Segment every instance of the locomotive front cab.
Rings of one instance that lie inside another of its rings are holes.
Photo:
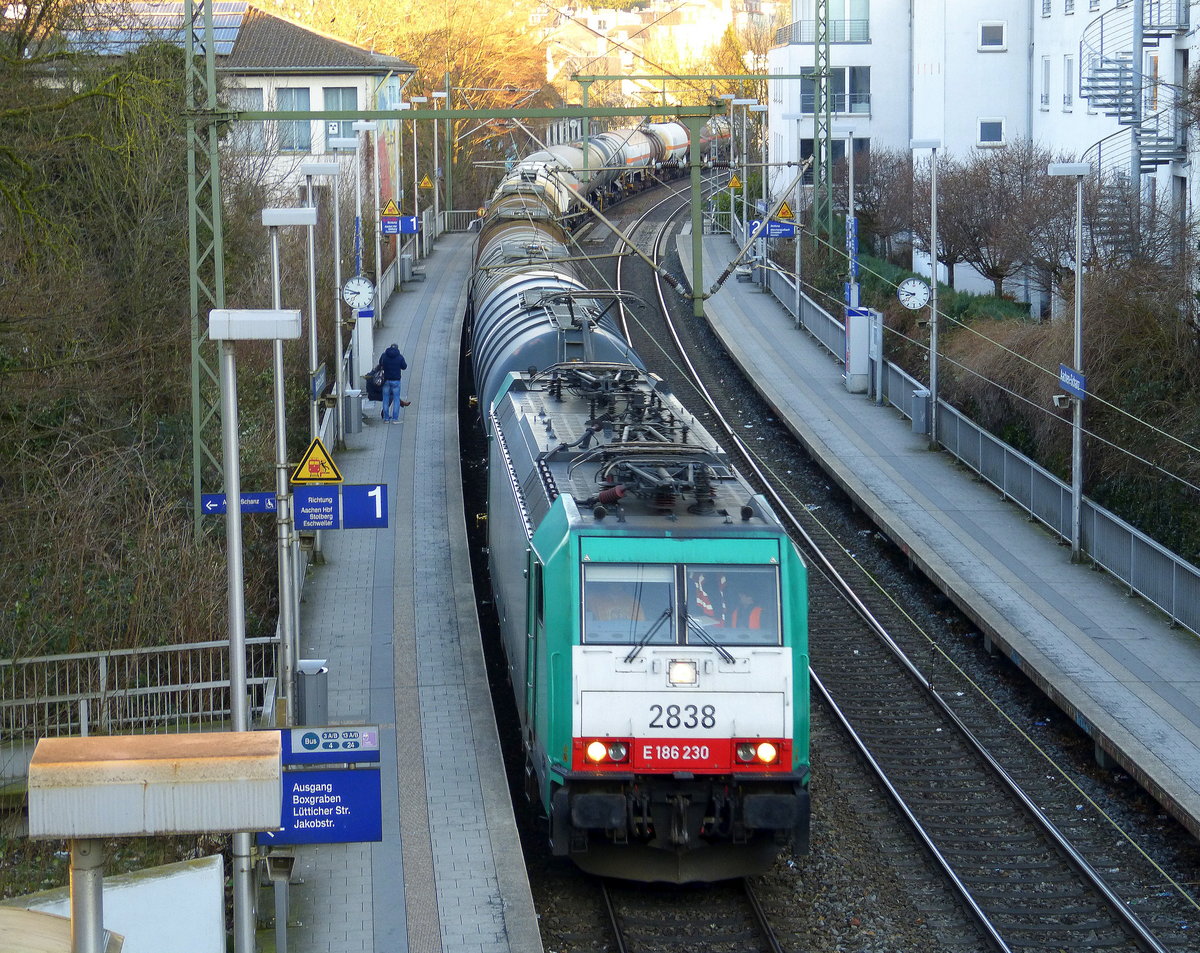
[[[803,580],[796,587],[796,563],[780,552],[779,540],[740,540],[733,551],[772,554],[764,563],[712,562],[720,547],[711,541],[626,540],[625,552],[682,547],[707,556],[704,561],[616,563],[584,560],[581,566],[578,637],[571,649],[571,729],[567,756],[552,769],[551,830],[554,853],[567,854],[583,869],[629,877],[636,866],[647,880],[687,881],[736,876],[765,869],[786,843],[802,853],[807,847],[809,825],[806,602]]]

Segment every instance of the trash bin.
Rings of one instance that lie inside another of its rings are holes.
[[[400,275],[401,281],[411,281],[413,277],[413,254],[402,254],[399,259]]]
[[[363,412],[362,407],[363,396],[362,391],[357,389],[347,388],[343,399],[344,433],[358,433],[362,431]]]
[[[328,724],[328,670],[325,659],[300,659],[297,665],[297,696],[295,708],[295,715],[298,725],[309,726],[322,726]]]
[[[930,391],[925,388],[917,388],[912,391],[912,432],[915,433],[928,435],[930,427],[929,421],[930,415]]]

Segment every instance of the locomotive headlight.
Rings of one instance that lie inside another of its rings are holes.
[[[756,756],[755,744],[743,742],[738,744],[736,749],[737,761],[744,763],[750,763],[754,761]]]
[[[587,745],[586,752],[588,759],[596,763],[602,762],[608,754],[608,749],[604,742],[598,740],[594,740]]]
[[[776,746],[770,742],[765,741],[758,744],[755,752],[757,757],[760,762],[767,764],[773,763],[778,758],[778,750]]]
[[[623,742],[613,742],[608,746],[607,751],[608,757],[614,762],[620,763],[627,759],[628,753],[628,746]]]
[[[694,660],[671,660],[668,667],[668,682],[673,685],[693,685],[697,683],[697,666]]]

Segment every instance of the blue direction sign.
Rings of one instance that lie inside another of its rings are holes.
[[[293,487],[294,520],[296,528],[318,530],[340,528],[340,513],[338,485],[321,484],[323,485],[299,486]]]
[[[381,234],[386,235],[393,235],[400,234],[400,217],[395,216],[393,217],[381,217],[380,221],[381,229]]]
[[[375,725],[365,726],[340,726],[281,729],[281,757],[283,765],[306,764],[341,764],[353,762],[380,762],[379,727]]]
[[[258,833],[258,844],[340,843],[382,841],[381,778],[378,768],[364,767],[333,770],[290,770],[283,773],[283,789],[281,819],[282,830]]]
[[[1060,384],[1071,395],[1082,400],[1086,397],[1086,379],[1082,374],[1064,364],[1060,364]]]
[[[768,238],[777,238],[781,237],[786,238],[794,237],[795,233],[795,225],[792,223],[788,223],[771,220],[767,224],[766,228],[763,234]],[[757,230],[762,223],[762,220],[752,220],[750,223],[750,229],[752,234]]]
[[[240,493],[241,513],[276,513],[276,500],[274,491]],[[223,515],[227,509],[227,496],[222,492],[212,494],[202,494],[201,499],[202,512],[206,515]]]
[[[419,231],[419,219],[415,216],[402,216],[400,219],[400,234],[417,234]]]
[[[388,511],[387,486],[382,484],[371,485],[345,485],[342,489],[342,529],[360,528],[386,528],[388,524]]]
[[[311,399],[314,401],[318,400],[325,389],[327,381],[327,372],[325,363],[323,361],[318,367],[315,373],[311,375]]]

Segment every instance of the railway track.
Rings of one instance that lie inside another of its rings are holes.
[[[779,479],[761,464],[730,418],[742,397],[709,393],[688,357],[698,346],[679,329],[659,289],[664,326],[675,343],[668,360],[686,373],[712,413],[707,425],[719,429],[728,448],[739,451],[783,518],[789,520],[812,568],[813,685],[905,820],[955,894],[963,916],[973,920],[986,948],[1054,950],[1094,949],[1180,951],[1194,948],[1195,904],[1130,846],[1115,850],[1109,845],[1122,839],[1091,812],[1059,805],[1066,785],[1046,776],[1048,766],[1031,757],[1030,743],[914,625],[900,607],[863,580],[862,568],[844,545],[832,544],[811,510],[777,487]],[[656,261],[672,223],[650,226],[653,209],[627,229],[639,240],[651,230]],[[1004,765],[1033,765],[1022,772],[1040,797],[1037,804]],[[658,206],[684,207],[674,195]],[[937,672],[936,686],[924,672]]]
[[[769,923],[751,883],[745,879],[691,888],[603,881],[600,885],[618,953],[777,953],[785,952]]]

